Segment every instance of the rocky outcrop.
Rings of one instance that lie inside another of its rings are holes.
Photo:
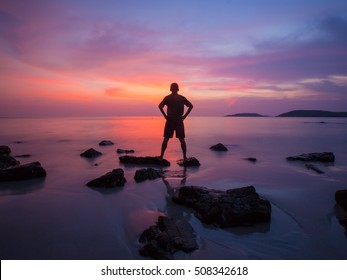
[[[0,145],[0,156],[3,155],[10,155],[11,151],[10,147],[5,145]]]
[[[335,157],[334,153],[330,152],[324,152],[320,153],[305,153],[300,155],[287,157],[287,160],[291,160],[292,161],[296,160],[308,162],[309,161],[328,162],[333,162],[335,161]]]
[[[192,208],[196,211],[196,216],[204,223],[217,225],[224,228],[227,227],[250,225],[261,222],[266,222],[270,221],[271,215],[271,206],[268,200],[260,198],[253,186],[251,186],[223,191],[194,186],[184,186],[179,189],[172,198],[175,203],[182,204]]]
[[[86,184],[88,187],[101,188],[106,188],[123,187],[126,182],[123,169],[119,168],[111,171],[102,176],[92,180]]]
[[[5,169],[10,167],[19,165],[21,163],[18,161],[9,154],[11,154],[11,150],[9,146],[1,145],[0,148],[0,169]]]
[[[228,151],[227,147],[225,147],[222,143],[218,143],[218,144],[211,146],[210,149],[216,151]]]
[[[34,178],[44,177],[46,176],[46,172],[39,162],[33,162],[27,164],[15,166],[0,170],[0,181],[9,181],[26,180]]]
[[[117,152],[118,153],[122,154],[120,153],[127,153],[125,154],[129,153],[133,153],[136,151],[132,150],[120,149],[118,147]]]
[[[102,155],[102,153],[92,148],[89,149],[79,155],[82,157],[91,158],[94,158]]]
[[[13,166],[17,166],[21,163],[20,162],[16,160],[16,159],[9,155],[0,155],[0,169],[5,169]]]
[[[188,253],[198,249],[198,245],[196,241],[196,235],[193,229],[187,221],[179,219],[172,219],[164,216],[160,216],[157,223],[144,231],[140,237],[139,242],[145,244],[139,251],[142,256],[151,257],[155,259],[174,259],[174,253],[181,250],[182,251]]]
[[[164,176],[164,172],[161,170],[156,169],[152,168],[145,168],[137,170],[136,170],[134,178],[136,182],[140,182],[150,179],[148,180],[152,180],[163,177]]]
[[[199,160],[194,157],[190,157],[190,158],[178,160],[177,163],[178,165],[186,167],[195,167],[200,166],[200,164]]]
[[[111,141],[107,140],[104,140],[100,142],[99,145],[100,146],[108,146],[113,145],[115,144]]]
[[[345,210],[347,211],[347,189],[342,189],[344,190],[339,190],[335,192],[335,199],[337,204]]]
[[[126,164],[133,164],[150,165],[169,166],[170,164],[170,162],[165,159],[158,157],[154,157],[150,156],[142,157],[131,156],[125,155],[127,156],[123,156],[119,157],[120,162]]]

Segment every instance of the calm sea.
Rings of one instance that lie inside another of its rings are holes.
[[[335,206],[334,196],[335,190],[347,188],[347,118],[259,118],[191,117],[185,121],[188,156],[195,156],[201,163],[201,167],[184,169],[175,163],[182,157],[179,142],[176,138],[170,140],[165,157],[172,163],[167,170],[167,180],[172,188],[184,185],[196,185],[220,189],[225,189],[253,185],[261,196],[269,200],[273,206],[271,223],[254,227],[223,230],[202,224],[189,209],[171,203],[167,187],[161,179],[136,184],[133,178],[138,166],[123,166],[118,159],[117,149],[134,149],[137,156],[157,156],[160,152],[164,122],[162,117],[105,117],[99,118],[32,118],[0,119],[0,145],[9,145],[13,156],[29,154],[29,158],[16,158],[23,163],[39,161],[48,173],[46,178],[22,182],[0,183],[0,259],[140,259],[138,238],[144,229],[153,224],[159,215],[178,216],[188,220],[197,233],[200,249],[190,254],[177,253],[176,259],[347,259],[347,239],[336,217],[347,214]],[[123,188],[106,192],[99,192],[84,186],[87,182],[119,167],[124,169],[127,182]],[[305,168],[303,163],[286,161],[286,157],[303,153],[333,151],[337,159],[334,164],[316,164],[325,174],[319,174]],[[94,160],[83,159],[79,154],[90,148],[98,150],[104,154]],[[220,142],[230,150],[224,153],[211,151],[209,147]],[[113,146],[99,147],[100,140],[110,140],[114,142]],[[256,164],[244,159],[249,157],[257,158]]]

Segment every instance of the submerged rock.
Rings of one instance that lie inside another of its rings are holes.
[[[113,145],[115,144],[111,141],[108,140],[104,140],[100,142],[99,145],[102,146],[106,146]]]
[[[152,165],[169,166],[170,164],[170,162],[165,159],[159,157],[155,157],[149,156],[143,157],[129,156],[125,155],[127,156],[123,156],[119,157],[120,162],[126,164],[148,164]]]
[[[89,149],[79,155],[82,157],[91,158],[97,157],[102,155],[102,153],[92,148]]]
[[[139,242],[145,244],[139,251],[141,255],[151,257],[155,259],[173,259],[173,254],[180,250],[187,253],[191,252],[198,249],[198,245],[196,241],[196,235],[192,227],[187,221],[179,219],[172,219],[164,216],[160,216],[157,223],[144,231],[140,237]]]
[[[147,179],[152,180],[163,177],[164,176],[164,172],[161,170],[150,168],[144,168],[142,169],[136,170],[134,178],[136,182],[139,182],[147,180]]]
[[[344,190],[339,190],[335,192],[335,199],[337,204],[347,211],[347,189],[342,189]]]
[[[0,145],[0,155],[10,155],[11,151],[10,147],[5,145]]]
[[[123,169],[119,168],[111,171],[97,178],[92,180],[86,184],[89,187],[102,188],[106,188],[123,187],[126,182]]]
[[[130,150],[120,149],[118,147],[117,152],[118,153],[134,153],[135,151],[134,150]]]
[[[178,165],[188,167],[200,166],[200,162],[194,157],[190,157],[190,158],[178,160],[177,163]]]
[[[204,223],[217,225],[224,228],[227,227],[250,225],[261,222],[268,222],[271,218],[271,205],[268,200],[260,198],[253,186],[251,186],[223,191],[194,186],[184,186],[179,189],[172,198],[175,203],[182,204],[192,208],[196,211],[196,216]]]
[[[311,161],[330,162],[334,162],[335,160],[335,158],[334,153],[330,152],[323,152],[321,153],[305,153],[300,155],[287,157],[287,160],[298,160],[308,162],[306,161]]]
[[[5,169],[13,166],[17,166],[21,163],[20,162],[16,160],[16,159],[9,155],[3,154],[4,155],[0,155],[0,169]]]
[[[46,172],[39,162],[33,162],[28,164],[20,165],[16,166],[5,169],[0,170],[0,181],[9,181],[26,180],[34,178],[44,177],[46,176]]]
[[[210,149],[216,151],[228,151],[228,150],[222,143],[218,143],[218,144],[211,146]]]

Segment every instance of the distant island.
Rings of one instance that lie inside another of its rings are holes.
[[[227,115],[224,117],[266,117],[263,115],[261,115],[257,113],[236,113],[238,114]]]
[[[289,112],[278,115],[277,117],[347,117],[347,112],[334,112],[319,110],[294,110]]]

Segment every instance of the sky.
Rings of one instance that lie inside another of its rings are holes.
[[[267,0],[129,0],[0,0],[0,117],[85,116],[160,115],[158,105],[165,95],[170,94],[169,87],[172,82],[177,82],[180,87],[179,93],[187,97],[194,105],[192,116],[218,116],[246,112],[274,115],[297,109],[341,111],[347,111],[347,0],[293,0],[289,1]]]

